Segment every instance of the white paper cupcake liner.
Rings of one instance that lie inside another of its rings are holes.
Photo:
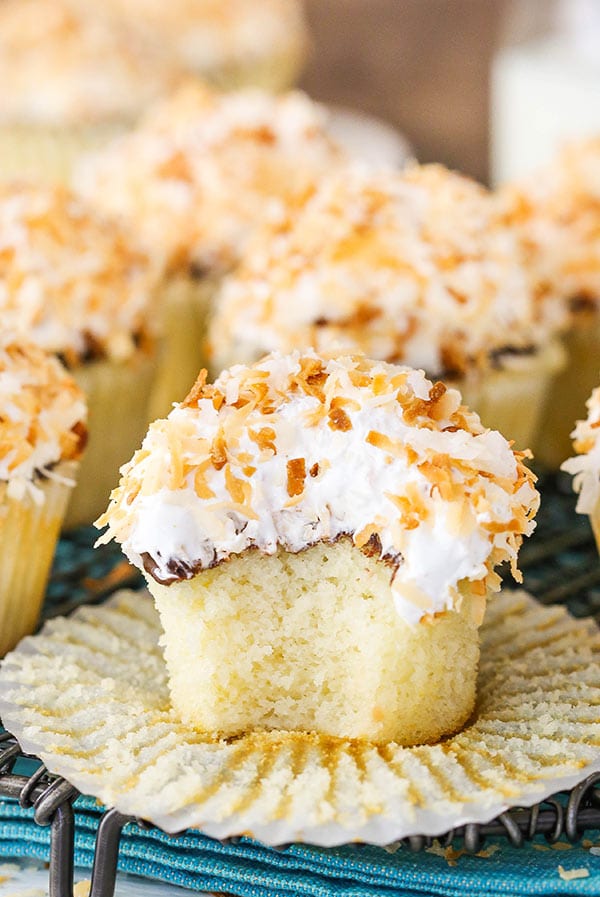
[[[412,834],[437,835],[467,822],[485,822],[512,806],[529,806],[556,791],[571,788],[600,767],[600,632],[590,620],[573,620],[562,607],[541,607],[526,592],[505,592],[491,603],[482,632],[482,653],[477,710],[470,724],[459,734],[436,745],[411,748],[373,745],[298,733],[255,733],[230,741],[216,741],[180,723],[170,705],[166,671],[159,644],[161,632],[158,616],[146,593],[120,592],[104,607],[79,609],[71,618],[50,621],[40,635],[27,638],[4,662],[0,671],[0,713],[7,728],[18,737],[24,749],[40,756],[52,772],[66,776],[76,787],[124,813],[142,817],[170,833],[196,826],[215,838],[246,834],[269,844],[303,841],[326,846],[357,840],[383,845]]]

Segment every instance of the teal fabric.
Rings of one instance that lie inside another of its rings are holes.
[[[579,845],[569,850],[551,850],[542,838],[536,842],[544,851],[530,846],[516,850],[498,839],[499,849],[488,858],[460,856],[453,867],[442,857],[428,853],[413,854],[403,848],[394,853],[368,846],[323,849],[306,845],[294,845],[280,852],[246,839],[235,845],[225,845],[192,831],[175,838],[156,830],[145,831],[136,826],[127,826],[122,837],[119,866],[122,870],[196,890],[218,890],[245,897],[390,897],[437,895],[448,897],[511,895],[600,895],[600,858]],[[0,801],[0,858],[26,857],[47,860],[50,830],[35,825],[30,811],[22,810],[15,801]],[[76,864],[86,869],[92,866],[95,836],[100,810],[92,798],[80,798],[77,802]],[[558,874],[559,863],[567,870],[588,868],[590,876],[564,882]],[[600,845],[600,831],[588,837]]]

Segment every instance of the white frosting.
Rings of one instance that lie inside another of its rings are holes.
[[[72,125],[76,126],[123,119],[132,120],[154,100],[168,92],[183,74],[183,70],[156,48],[148,46],[135,32],[104,20],[91,2],[83,5],[75,0],[2,0],[0,10],[0,120],[13,124]]]
[[[522,535],[531,533],[538,497],[528,471],[500,433],[484,429],[477,416],[461,406],[459,392],[431,385],[422,372],[357,358],[325,359],[309,351],[284,356],[274,353],[249,369],[238,366],[223,374],[211,388],[199,382],[186,402],[174,409],[167,420],[152,424],[140,450],[122,471],[122,480],[100,525],[110,524],[100,542],[116,538],[132,562],[143,567],[144,557],[150,557],[156,579],[188,578],[197,571],[253,546],[270,555],[280,546],[295,553],[318,541],[349,535],[360,548],[376,535],[381,556],[392,560],[392,587],[398,612],[411,623],[459,604],[458,585],[463,580],[493,588],[499,583],[492,567],[507,559],[515,566]]]
[[[4,330],[0,338],[0,482],[8,484],[8,495],[19,499],[26,490],[39,497],[43,494],[35,486],[35,480],[40,473],[46,476],[53,476],[52,467],[62,460],[72,460],[79,456],[85,434],[86,407],[82,391],[57,360],[36,346],[22,341]]]
[[[305,192],[312,180],[339,159],[340,152],[327,136],[325,111],[299,92],[277,96],[251,89],[221,95],[190,83],[152,112],[136,131],[115,141],[113,145],[84,161],[73,178],[77,190],[96,206],[131,222],[151,253],[172,267],[192,264],[202,269],[227,268],[237,261],[258,221],[280,212],[283,202]]]
[[[233,361],[251,362],[266,352],[310,345],[320,349],[339,348],[345,351],[363,351],[371,357],[405,363],[438,374],[489,365],[494,350],[543,347],[559,323],[548,318],[538,302],[520,255],[520,245],[513,231],[500,222],[493,199],[480,185],[438,166],[413,166],[404,173],[367,171],[351,166],[325,178],[299,211],[293,207],[251,241],[241,265],[226,281],[213,318],[209,341],[217,369]]]
[[[573,487],[579,494],[576,509],[581,514],[591,514],[600,499],[600,386],[592,392],[587,402],[588,416],[585,420],[578,421],[572,435],[575,449],[579,454],[561,464],[561,469],[574,475]]]
[[[522,183],[509,185],[500,192],[500,202],[504,205],[507,217],[521,238],[538,291],[555,293],[564,299],[584,298],[600,304],[600,137],[581,140],[565,146],[555,160]]]
[[[61,354],[71,367],[91,350],[114,359],[125,359],[136,351],[136,337],[152,329],[149,313],[156,283],[156,275],[148,258],[133,245],[127,233],[114,223],[96,219],[84,205],[62,189],[19,185],[0,186],[0,313],[3,326],[25,334],[49,351]]]

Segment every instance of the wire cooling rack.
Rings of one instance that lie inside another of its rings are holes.
[[[587,519],[575,514],[570,478],[560,476],[542,478],[540,485],[543,497],[536,534],[521,550],[520,565],[524,575],[524,587],[543,603],[564,603],[574,616],[592,616],[600,623],[600,561]],[[13,736],[0,733],[0,797],[18,801],[22,807],[32,808],[36,824],[51,827],[49,881],[49,897],[72,897],[76,811],[72,808],[79,792],[62,778],[51,775],[39,761],[24,754]],[[551,842],[565,838],[575,843],[585,832],[600,829],[600,773],[595,773],[570,792],[556,795],[532,807],[507,811],[485,825],[471,824],[452,830],[437,840],[445,847],[459,840],[462,848],[471,853],[479,852],[488,837],[503,837],[514,846],[519,846],[541,834]],[[123,559],[118,547],[110,545],[93,550],[97,532],[89,527],[68,535],[59,545],[44,613],[46,618],[67,613],[84,603],[99,603],[118,588],[142,586],[142,578]],[[110,897],[114,894],[121,833],[127,823],[147,828],[145,821],[125,816],[114,809],[108,809],[101,816],[97,831],[90,897]],[[401,843],[410,850],[418,851],[432,845],[432,839],[414,835]],[[19,772],[19,765],[28,760],[38,765],[34,774]]]

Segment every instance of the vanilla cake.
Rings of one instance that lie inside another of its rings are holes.
[[[183,720],[205,732],[231,736],[257,729],[299,730],[406,745],[435,741],[462,726],[473,710],[481,624],[488,594],[500,586],[494,567],[507,560],[515,570],[522,537],[532,531],[538,496],[522,455],[463,406],[458,392],[427,380],[422,372],[356,357],[333,359],[308,351],[270,355],[250,367],[236,366],[207,386],[204,371],[186,401],[151,426],[141,448],[122,472],[122,479],[99,526],[109,525],[99,542],[116,539],[134,564],[144,571],[161,616],[173,704]]]
[[[519,239],[500,219],[492,195],[473,181],[437,165],[413,166],[403,172],[369,171],[349,165],[322,179],[298,206],[288,205],[281,215],[254,235],[239,266],[225,282],[217,299],[209,333],[210,366],[214,374],[234,363],[249,363],[271,350],[288,351],[310,345],[320,350],[362,352],[374,358],[424,369],[430,377],[454,384],[487,425],[499,430],[526,448],[536,431],[549,382],[564,360],[558,338],[562,317],[556,304],[539,302],[521,258]]]

